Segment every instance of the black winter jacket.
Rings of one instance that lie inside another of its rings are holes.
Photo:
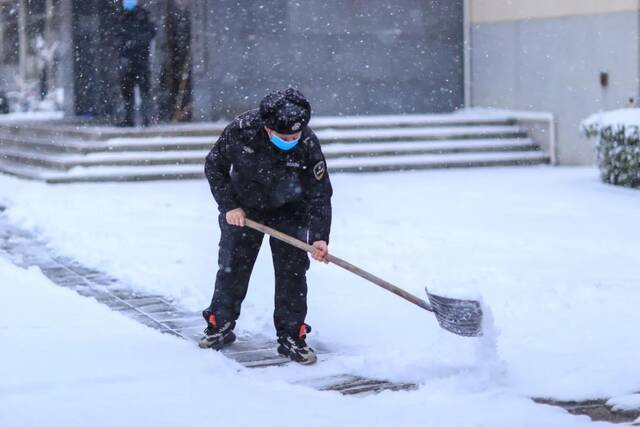
[[[294,211],[304,210],[308,219],[310,243],[319,240],[329,241],[331,218],[331,203],[332,189],[325,162],[318,139],[309,127],[304,128],[299,143],[289,151],[283,151],[277,148],[270,142],[258,110],[251,110],[237,117],[232,123],[228,125],[206,158],[205,171],[211,190],[221,213],[240,207],[251,210],[267,211],[283,208],[290,208]]]
[[[122,10],[118,17],[117,37],[120,55],[122,57],[134,61],[140,61],[149,59],[150,47],[150,43],[155,36],[157,31],[154,24],[150,19],[148,11],[139,6],[130,11]]]

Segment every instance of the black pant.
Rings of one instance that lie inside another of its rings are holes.
[[[136,85],[138,85],[141,99],[141,113],[144,126],[148,126],[150,122],[151,105],[150,90],[150,69],[149,60],[144,58],[129,59],[125,58],[121,58],[120,71],[120,83],[125,112],[124,125],[131,126],[135,125],[134,114],[134,90]]]
[[[234,226],[227,223],[224,214],[220,214],[219,221],[221,232],[218,261],[219,267],[216,278],[215,288],[210,308],[202,313],[207,320],[210,313],[214,314],[219,326],[229,321],[235,322],[240,314],[242,302],[245,298],[251,273],[263,239],[263,234],[247,227]],[[278,336],[287,335],[297,335],[305,319],[307,312],[307,292],[306,273],[310,264],[306,252],[271,237],[270,244],[275,274],[275,299],[274,322]],[[306,242],[307,228],[306,215],[298,214],[290,209],[281,209],[272,211],[247,211],[248,217]]]

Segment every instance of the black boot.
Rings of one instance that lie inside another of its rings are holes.
[[[299,328],[297,334],[283,334],[278,336],[278,341],[279,345],[277,350],[279,354],[285,356],[298,363],[306,365],[315,363],[317,361],[317,357],[313,349],[306,344],[306,334],[311,331],[311,327],[303,323]]]
[[[225,322],[219,326],[214,314],[206,311],[202,314],[208,313],[207,323],[207,327],[204,331],[204,335],[199,342],[199,347],[204,349],[209,348],[216,350],[219,350],[235,341],[236,337],[233,332],[234,322]]]

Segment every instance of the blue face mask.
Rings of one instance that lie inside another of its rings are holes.
[[[131,10],[135,9],[137,7],[138,1],[136,0],[123,0],[123,8],[128,11]]]
[[[288,151],[292,149],[298,144],[299,140],[299,138],[290,141],[286,141],[274,134],[274,135],[271,136],[270,141],[278,148],[284,151]]]

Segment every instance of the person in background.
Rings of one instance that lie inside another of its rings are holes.
[[[142,125],[147,127],[150,123],[151,110],[150,79],[150,44],[156,34],[156,29],[149,17],[149,12],[139,4],[138,0],[123,0],[121,9],[118,18],[117,38],[119,50],[120,62],[119,66],[121,91],[124,103],[125,117],[118,125],[123,126],[135,126],[134,109],[134,89],[137,84],[141,99],[141,107]]]

